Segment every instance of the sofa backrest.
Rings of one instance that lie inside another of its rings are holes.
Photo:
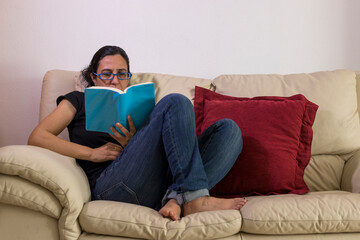
[[[358,93],[357,96],[357,101],[359,116],[360,114],[360,71],[355,71],[356,77],[356,92]]]
[[[75,90],[80,91],[84,91],[84,87],[82,83],[82,78],[80,72],[75,71],[55,70],[51,70],[45,74],[42,85],[39,120],[40,121],[53,111],[56,107],[56,99],[60,96]],[[207,79],[190,77],[169,75],[170,74],[140,73],[135,73],[130,82],[132,84],[136,84],[146,82],[155,82],[155,91],[156,103],[167,94],[172,93],[180,93],[186,96],[192,101],[194,100],[194,92],[195,86],[200,86],[209,89],[211,88],[211,80]],[[68,140],[68,133],[66,129],[58,136],[64,139]]]
[[[154,82],[156,86],[156,101],[160,100],[164,95],[174,92],[182,93],[192,100],[194,99],[194,89],[195,85],[211,89],[223,94],[244,97],[271,95],[286,96],[302,93],[311,101],[317,103],[320,107],[318,111],[314,125],[314,135],[313,150],[311,160],[305,171],[304,179],[311,191],[334,190],[351,190],[351,181],[344,172],[345,163],[352,160],[351,156],[352,152],[360,147],[360,125],[358,116],[360,107],[360,85],[360,72],[352,72],[343,70],[306,74],[277,75],[273,74],[267,75],[221,75],[213,80],[197,78],[176,76],[163,74],[143,73],[134,74],[132,84],[149,81]],[[40,113],[39,120],[41,120],[56,108],[56,98],[71,91],[77,90],[84,91],[78,71],[52,70],[45,74],[43,81],[40,106]],[[346,171],[352,174],[358,163],[354,160],[352,164],[347,164]],[[59,136],[64,139],[68,139],[68,134],[66,128]]]
[[[326,154],[345,154],[360,148],[360,126],[357,103],[356,82],[356,76],[354,72],[343,70],[319,72],[308,74],[301,74],[279,75],[274,74],[262,75],[223,75],[214,79],[215,91],[222,94],[243,97],[268,96],[290,96],[301,93],[309,100],[317,104],[319,107],[313,127],[314,133],[312,152],[313,155]]]
[[[307,74],[291,74],[287,75],[269,74],[245,75],[222,75],[214,79],[215,91],[221,94],[240,97],[271,96],[289,96],[301,93],[309,100],[319,105],[313,128],[314,133],[312,147],[312,155],[311,160],[305,171],[304,179],[309,187],[311,191],[334,190],[341,190],[339,189],[351,190],[351,185],[348,180],[344,181],[344,167],[346,162],[351,158],[351,154],[356,150],[360,148],[360,130],[359,113],[360,99],[357,93],[360,89],[360,77],[359,72],[355,72],[344,70],[338,70],[334,71],[326,71]]]
[[[51,70],[46,73],[43,79],[42,86],[40,104],[39,118],[39,122],[52,112],[56,107],[56,99],[60,96],[75,90],[75,85],[74,78],[76,74],[76,71],[55,70]],[[65,140],[69,140],[67,128],[58,136]]]

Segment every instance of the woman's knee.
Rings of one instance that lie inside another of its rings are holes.
[[[171,108],[178,108],[182,111],[189,110],[194,111],[193,106],[190,100],[185,96],[181,94],[177,93],[171,93],[173,94],[169,94],[162,98],[160,102],[158,103],[164,103],[167,105],[171,106]]]
[[[186,104],[186,105],[190,104],[192,105],[191,101],[185,96],[181,94],[177,93],[172,93],[167,95],[163,98],[167,101],[173,102],[179,104]]]
[[[169,119],[169,118],[182,121],[184,123],[188,123],[188,121],[191,121],[195,123],[195,117],[194,108],[191,102],[188,98],[183,95],[176,93],[171,93],[173,94],[169,94],[164,97],[156,104],[154,109],[150,117],[151,118],[157,117],[160,116],[165,119]]]
[[[232,145],[231,146],[241,150],[243,146],[242,134],[241,130],[237,124],[231,119],[222,119],[217,122],[220,132],[221,130],[221,135],[225,136],[228,141],[227,145],[228,144]]]

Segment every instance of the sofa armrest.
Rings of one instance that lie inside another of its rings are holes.
[[[344,166],[341,183],[341,189],[346,191],[353,192],[360,192],[360,149],[359,149],[349,155],[349,157],[346,156],[345,159],[347,159]]]
[[[352,177],[352,192],[356,193],[360,193],[360,165],[358,164],[357,168],[354,173]]]
[[[7,175],[17,176],[28,181],[39,185],[53,193],[60,203],[62,210],[59,220],[59,227],[60,239],[77,239],[81,233],[78,218],[85,202],[90,201],[91,196],[90,189],[86,175],[76,163],[75,159],[68,157],[59,154],[43,148],[33,146],[21,145],[14,145],[0,148],[0,173]]]

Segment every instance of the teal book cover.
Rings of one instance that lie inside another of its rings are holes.
[[[155,87],[154,83],[144,83],[130,86],[123,91],[115,88],[105,87],[90,87],[85,89],[85,103],[86,125],[86,131],[94,131],[112,133],[109,127],[114,126],[121,134],[121,131],[114,124],[118,122],[129,130],[129,125],[127,120],[127,116],[130,115],[137,131],[140,128],[155,106]]]

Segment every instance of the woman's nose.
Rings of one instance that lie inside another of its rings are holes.
[[[119,82],[119,80],[117,76],[114,76],[114,77],[111,82],[113,84],[118,84]]]

